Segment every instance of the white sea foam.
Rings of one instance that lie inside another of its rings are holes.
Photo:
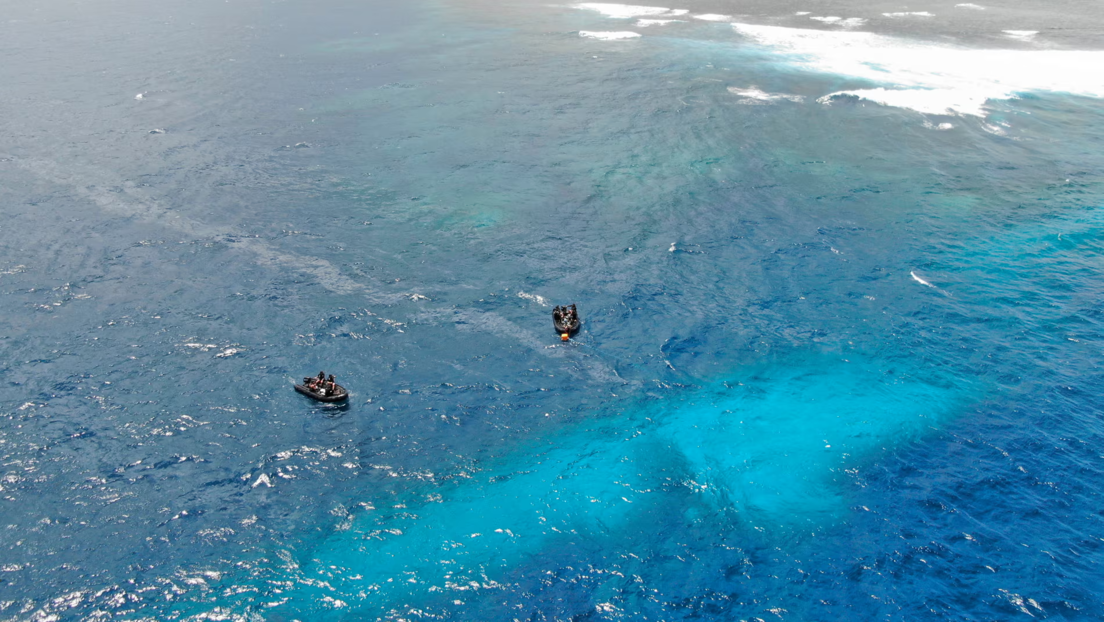
[[[1093,51],[973,49],[899,38],[865,32],[847,32],[738,24],[732,26],[740,34],[758,43],[775,49],[794,65],[813,71],[867,80],[882,87],[837,92],[818,99],[823,103],[850,96],[930,114],[986,115],[986,100],[1014,98],[1017,93],[1045,91],[1062,92],[1092,97],[1104,97],[1104,74],[1088,74],[1084,68],[1104,66],[1104,51]]]
[[[901,12],[883,13],[882,15],[886,17],[894,18],[909,17],[934,17],[934,14],[926,11],[922,11],[918,12]]]
[[[950,123],[945,122],[937,124],[925,121],[923,125],[925,128],[930,129],[943,131],[953,129],[954,125]]]
[[[526,293],[526,292],[519,291],[516,295],[520,298],[526,299],[537,303],[543,306],[548,306],[548,301],[543,297],[539,295]]]
[[[1006,130],[999,125],[987,123],[982,123],[981,126],[983,130],[991,134],[999,136],[1004,136],[1007,134]],[[1007,123],[1003,125],[1007,128]]]
[[[1011,38],[1025,41],[1029,41],[1035,38],[1039,31],[1023,30],[1003,30],[1002,32],[1007,36]]]
[[[955,5],[955,8],[959,8],[975,10],[985,10],[986,7],[972,3],[960,3]]]
[[[795,13],[796,16],[803,16],[810,15],[811,13],[807,11],[800,11]]]
[[[634,25],[641,28],[652,26],[661,26],[676,22],[681,22],[685,20],[665,19],[645,19],[641,18]]]
[[[732,19],[732,16],[719,14],[701,14],[699,15],[693,15],[692,17],[699,20],[708,21],[714,21],[718,22],[729,21]]]
[[[913,270],[910,274],[913,279],[917,282],[923,285],[928,287],[935,288],[933,284],[917,275]]]
[[[843,18],[836,16],[813,16],[808,19],[822,22],[823,23],[841,26],[847,28],[852,28],[864,25],[868,21],[863,18]]]
[[[984,106],[989,98],[983,93],[966,92],[942,89],[894,89],[877,88],[835,92],[817,99],[818,103],[827,104],[839,99],[855,98],[893,107],[907,108],[922,113],[939,115],[968,114],[976,116],[985,116]]]
[[[642,37],[639,33],[628,31],[611,32],[589,31],[579,31],[579,35],[582,37],[608,41],[627,40]]]
[[[684,14],[688,11],[684,10],[680,13],[664,7],[641,6],[609,3],[582,3],[574,5],[576,8],[598,12],[610,18],[629,18],[647,16],[672,15]]]
[[[739,103],[772,103],[780,101],[789,101],[797,103],[804,101],[804,97],[798,95],[767,93],[753,86],[748,88],[728,87],[729,92],[744,99]]]

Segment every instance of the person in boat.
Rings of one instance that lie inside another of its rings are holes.
[[[572,308],[567,306],[559,307],[559,316],[558,320],[565,326],[570,326],[573,322]]]
[[[574,324],[578,319],[576,304],[571,304],[567,312],[567,322],[570,324]]]
[[[336,384],[334,375],[330,374],[327,380],[326,384],[326,388],[331,392],[336,392]]]

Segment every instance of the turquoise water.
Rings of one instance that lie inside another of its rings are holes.
[[[1081,5],[913,6],[688,3],[675,8],[470,2],[178,3],[15,7],[0,28],[0,137],[0,348],[0,527],[0,620],[522,620],[1096,619],[1101,608],[1100,423],[1102,120],[1101,17]],[[344,407],[315,405],[291,390],[291,383],[325,368],[353,393]],[[552,305],[578,303],[584,327],[566,344],[550,328]]]

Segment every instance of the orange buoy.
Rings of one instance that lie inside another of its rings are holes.
[[[564,343],[565,342],[569,340],[569,333],[565,332],[561,334],[561,339]]]

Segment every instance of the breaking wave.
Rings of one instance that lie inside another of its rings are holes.
[[[1083,68],[1104,65],[1104,52],[1092,51],[975,49],[900,38],[866,32],[828,31],[736,23],[731,26],[741,35],[757,44],[773,49],[788,62],[806,70],[861,79],[881,86],[839,91],[819,98],[823,104],[848,96],[928,114],[987,116],[986,101],[1011,99],[1024,92],[1059,92],[1092,97],[1104,97],[1104,74],[1087,75]]]

